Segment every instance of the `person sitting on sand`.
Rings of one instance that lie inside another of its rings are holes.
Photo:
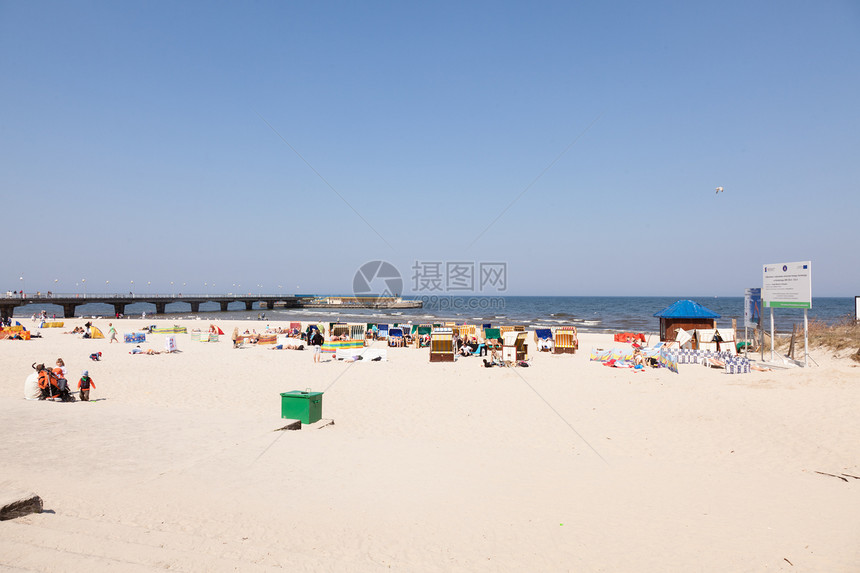
[[[505,366],[505,364],[499,356],[497,350],[493,349],[490,356],[490,360],[484,359],[483,360],[484,367]]]

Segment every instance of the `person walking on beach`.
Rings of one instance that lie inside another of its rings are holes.
[[[95,385],[92,379],[90,378],[87,370],[84,370],[78,384],[78,388],[80,389],[80,401],[89,401],[90,387],[95,388]]]
[[[314,330],[309,343],[313,348],[314,353],[313,356],[313,363],[320,363],[321,353],[321,348],[324,342],[324,339],[319,330]]]
[[[239,344],[239,336],[238,327],[235,327],[231,337],[233,344],[233,349],[238,348]]]
[[[117,333],[116,329],[112,325],[112,323],[109,323],[109,343],[118,342],[117,337]]]

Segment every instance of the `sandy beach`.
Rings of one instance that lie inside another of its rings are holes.
[[[312,362],[311,351],[273,350],[268,346],[233,349],[228,336],[234,327],[262,329],[262,322],[216,322],[228,334],[216,343],[193,342],[187,334],[176,335],[180,352],[150,356],[128,354],[133,345],[63,334],[86,320],[70,319],[62,329],[41,329],[42,339],[0,342],[0,489],[33,491],[43,498],[46,512],[0,522],[0,571],[264,571],[860,571],[860,367],[823,349],[811,352],[819,366],[736,375],[696,365],[681,365],[678,375],[662,368],[636,373],[588,361],[591,346],[615,347],[608,334],[581,334],[577,355],[537,353],[531,336],[529,368],[483,368],[478,358],[430,364],[427,349],[388,349],[388,362]],[[34,361],[52,365],[58,356],[65,360],[73,386],[86,368],[96,384],[89,402],[60,403],[23,400],[23,385]],[[280,392],[308,389],[324,392],[322,416],[335,424],[280,433]],[[114,320],[121,336],[154,321]],[[164,335],[152,334],[142,348],[164,349]],[[158,322],[205,329],[209,324],[192,319]],[[107,319],[94,321],[107,335]],[[87,358],[100,350],[101,362]]]

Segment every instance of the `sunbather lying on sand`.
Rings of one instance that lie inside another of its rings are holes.
[[[706,358],[702,365],[712,367],[721,368],[725,368],[726,365],[724,361],[716,358]]]
[[[159,351],[156,351],[152,349],[147,349],[145,350],[141,349],[139,346],[131,350],[129,354],[142,354],[151,355],[160,354],[163,352]]]

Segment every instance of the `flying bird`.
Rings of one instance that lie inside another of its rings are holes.
[[[721,185],[720,187],[716,187],[716,194],[717,194],[723,191],[723,187]]]

